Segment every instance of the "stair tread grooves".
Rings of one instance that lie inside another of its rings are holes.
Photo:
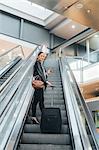
[[[23,133],[23,135],[33,135],[34,137],[37,136],[43,137],[41,136],[46,137],[44,136],[54,137],[55,136],[57,138],[63,136],[65,137],[66,136],[70,134],[61,134],[57,133],[59,134],[55,133],[57,134],[53,133],[41,133],[43,134],[35,133],[30,133],[32,134],[28,133]]]
[[[20,146],[18,150],[72,150],[72,149],[71,145],[60,145],[46,144],[20,144]]]
[[[40,125],[32,124],[26,124],[24,127],[24,133],[41,133],[40,129]],[[60,134],[70,133],[69,132],[69,126],[67,125],[62,125],[61,133]]]
[[[29,143],[27,144],[32,143],[38,144],[37,143],[53,144],[59,145],[62,144],[60,145],[70,144],[71,143],[70,138],[70,134],[45,134],[41,133],[43,134],[35,133],[23,133],[21,141],[21,143]]]
[[[68,118],[65,116],[66,117],[62,116],[62,124],[68,124]],[[27,124],[32,124],[31,118],[29,116],[26,121]],[[38,118],[42,116],[37,116]]]

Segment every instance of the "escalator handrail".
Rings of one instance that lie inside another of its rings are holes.
[[[78,85],[75,78],[73,73],[66,59],[66,65],[68,66],[69,70],[70,73],[74,84],[75,84],[76,88],[75,86],[76,90],[76,91],[79,97],[79,99],[81,103],[83,110],[85,114],[86,119],[91,133],[94,143],[97,149],[98,150],[99,150],[99,146],[98,142],[99,138],[99,134],[97,134],[94,121],[91,113],[88,107],[85,102],[84,97],[82,95]]]
[[[21,60],[21,57],[17,56],[19,57],[16,58],[4,67],[0,70],[0,79],[6,72],[7,74],[8,69],[9,70]]]
[[[32,88],[31,84],[30,83],[32,78],[30,78],[30,75],[29,76],[29,77],[25,78],[27,77],[25,77],[27,73],[27,71],[29,71],[28,75],[29,74],[31,73],[30,72],[29,70],[31,70],[31,72],[32,75],[32,71],[31,69],[33,64],[34,64],[34,61],[35,61],[37,53],[39,52],[38,48],[37,51],[36,56],[35,53],[34,52],[34,56],[32,53],[32,56],[31,54],[32,58],[31,57],[29,59],[30,61],[27,62],[27,67],[26,64],[24,69],[26,70],[22,73],[24,74],[25,73],[25,76],[23,75],[22,79],[23,78],[24,78],[24,81],[28,81],[29,82],[29,87],[27,87],[28,85],[24,87],[27,88],[27,89],[29,92],[28,88]],[[9,136],[6,137],[6,140],[5,138],[2,142],[1,140],[2,144],[2,148],[1,146],[0,149],[2,149],[6,146],[4,145],[7,144],[11,146],[12,145],[14,146],[15,143],[14,142],[17,142],[15,141],[13,141],[13,142],[13,144],[11,139],[12,133],[10,133]],[[14,88],[16,89],[13,90],[15,90],[14,95],[14,97],[16,93],[19,87],[19,86],[23,86],[19,84],[21,84],[23,83],[19,81],[21,80],[21,79],[17,82],[20,82],[20,83],[16,85],[18,86]],[[17,137],[19,133],[18,132],[16,136],[16,132],[15,134],[14,132],[14,140],[15,140],[15,136],[17,141],[17,138]],[[11,122],[13,122],[13,128],[14,126],[14,125],[16,121],[14,118],[14,122],[12,119]],[[31,95],[33,91],[33,89],[31,89],[31,93],[30,91],[28,95],[30,94]],[[8,119],[3,119],[3,125],[4,123],[4,122]],[[19,123],[17,127],[18,129],[16,130],[19,130]],[[11,131],[15,130],[13,129],[14,128],[10,129],[10,131]],[[9,108],[7,113],[7,115],[10,110]],[[9,133],[9,130],[8,128],[7,133]],[[29,102],[27,99],[26,102],[27,104],[27,100],[29,103],[30,99]],[[23,103],[24,101],[22,99]],[[22,106],[22,101],[21,103]],[[20,107],[16,108],[17,109]],[[8,141],[9,138],[9,143]],[[35,57],[35,59],[33,59],[34,58]],[[32,59],[34,60],[32,61],[32,60]],[[18,93],[17,94],[18,96]],[[17,100],[17,97],[16,98]],[[12,102],[13,104],[13,101]],[[28,104],[27,105],[28,107]],[[23,109],[24,111],[24,108]],[[21,124],[20,125],[21,127]]]
[[[21,80],[22,77],[20,77],[20,74],[22,74],[22,76],[23,76],[25,70],[23,71],[22,70],[24,69],[24,66],[26,65],[26,63],[28,63],[29,59],[32,55],[35,55],[36,49],[38,51],[38,47],[35,48],[35,50],[32,52],[32,54],[29,55],[27,59],[23,61],[23,63],[21,64],[21,66],[18,67],[18,69],[16,69],[15,73],[14,72],[10,79],[11,82],[7,85],[7,83],[6,84],[4,84],[4,86],[2,87],[2,86],[0,87],[0,91],[2,91],[2,93],[0,93],[0,103],[2,103],[3,99],[5,99],[6,95],[8,94],[11,88],[13,86],[13,89],[12,90],[14,91],[14,90],[16,90],[21,81]],[[19,79],[18,82],[16,84],[17,76],[19,76]],[[4,86],[6,86],[7,85],[7,88],[4,89]],[[8,99],[10,99],[10,96],[11,94],[8,96]],[[3,91],[2,91],[2,88],[3,88]],[[11,93],[13,94],[11,90]],[[0,110],[0,113],[2,109]],[[15,73],[17,73],[16,75]],[[13,76],[15,77],[13,78]],[[15,85],[14,83],[16,83]],[[32,60],[35,61],[35,60]],[[31,61],[31,60],[30,61]],[[23,69],[22,69],[23,68]],[[19,75],[18,75],[19,74]],[[12,79],[13,78],[13,79]],[[11,79],[12,79],[12,80]],[[13,85],[14,85],[14,86]]]
[[[12,86],[13,86],[13,90],[12,88],[11,92],[13,95],[12,91],[17,89],[18,85],[20,84],[22,76],[21,78],[20,74],[22,74],[23,77],[24,72],[23,71],[24,67],[26,64],[27,62],[28,64],[28,60],[30,57],[29,55],[28,58],[22,62],[24,63],[20,64],[22,65],[17,68],[19,69],[16,69],[15,73],[13,73],[10,79],[10,83],[8,80],[9,84],[7,82],[4,84],[5,85],[0,87],[0,91],[2,91],[0,94],[0,104],[3,102],[6,96],[9,92]],[[39,49],[37,48],[34,49],[36,50],[32,52],[31,56],[36,53],[34,52]],[[19,79],[17,83],[16,84],[17,76],[19,76]],[[11,93],[8,97],[9,100],[10,98]],[[6,88],[3,87],[7,86],[6,87]],[[0,112],[2,110],[1,108]]]
[[[73,149],[78,150],[83,150],[82,140],[81,142],[81,140],[79,131],[77,123],[75,114],[71,99],[72,98],[74,97],[68,92],[70,92],[70,88],[68,82],[68,81],[65,70],[64,69],[61,61],[59,61],[60,70],[62,79],[63,90],[64,94],[64,98],[66,106],[68,118],[69,124],[70,132],[72,136],[71,135]]]
[[[24,59],[22,63],[11,76],[6,80],[4,84],[2,84],[0,88],[0,93],[3,89],[4,91],[4,88],[10,81],[15,75],[25,64],[25,62],[26,64],[28,60],[34,53],[35,55],[35,53],[38,48],[38,45],[31,54],[25,59]],[[42,47],[41,46],[41,48],[42,48]]]

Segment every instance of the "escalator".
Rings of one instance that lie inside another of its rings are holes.
[[[60,134],[44,134],[40,132],[40,126],[35,124],[32,124],[31,119],[31,107],[30,107],[28,115],[26,120],[25,123],[21,137],[18,145],[17,150],[54,150],[73,150],[72,139],[72,137],[70,133],[70,129],[68,121],[68,117],[67,115],[65,102],[64,97],[62,84],[59,67],[58,62],[58,60],[53,60],[52,62],[52,59],[48,59],[45,63],[46,67],[51,67],[53,71],[54,72],[50,75],[49,75],[48,79],[51,83],[55,85],[54,91],[52,91],[51,87],[47,87],[47,88],[44,94],[45,100],[45,107],[49,107],[51,106],[52,92],[54,92],[54,104],[53,102],[54,107],[58,107],[61,109],[62,121],[62,129]],[[38,105],[37,108],[37,116],[40,122],[40,118],[41,114]]]
[[[6,66],[4,66],[6,67],[1,70],[0,71],[0,87],[11,75],[19,66],[22,59],[22,58],[18,56],[17,58],[16,58]]]
[[[31,113],[32,115],[31,107],[31,103],[33,95],[33,89],[31,85],[33,63],[33,59],[35,62],[35,52],[34,55],[31,55],[32,59],[29,59],[22,69],[19,73],[17,78],[18,84],[13,89],[13,85],[9,93],[2,94],[1,97],[2,99],[7,94],[3,101],[7,107],[3,112],[0,119],[2,125],[0,128],[1,132],[0,137],[0,150],[5,150],[3,149],[10,150],[46,150],[44,149],[53,150],[99,150],[98,142],[99,140],[99,135],[97,135],[94,126],[91,116],[84,100],[80,93],[79,88],[77,88],[77,84],[73,77],[69,67],[65,60],[58,61],[57,58],[51,56],[46,60],[45,64],[46,68],[52,68],[53,72],[52,72],[48,79],[55,87],[53,92],[51,87],[47,87],[44,94],[45,100],[45,107],[51,107],[52,94],[54,93],[54,107],[58,107],[61,109],[62,121],[62,129],[60,134],[44,134],[40,132],[40,126],[35,124],[31,120]],[[37,105],[37,116],[40,122],[41,113]],[[1,107],[4,106],[1,102]],[[85,128],[87,124],[87,129]],[[15,82],[12,83],[15,85]],[[4,90],[8,90],[8,88]],[[74,91],[75,88],[75,93]]]

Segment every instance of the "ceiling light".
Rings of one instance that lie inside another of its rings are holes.
[[[98,37],[99,37],[99,35],[98,35],[97,34],[93,36],[97,38]]]
[[[76,3],[76,8],[80,9],[84,6],[83,5],[82,3],[78,3],[77,5]]]
[[[75,25],[72,25],[72,29],[75,29]]]
[[[89,9],[86,11],[89,13],[92,11]]]
[[[94,89],[97,91],[99,90],[99,88]]]
[[[69,7],[66,6],[63,8],[67,9]]]

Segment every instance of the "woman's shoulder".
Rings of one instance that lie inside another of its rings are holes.
[[[37,61],[36,60],[35,65],[40,65],[40,63],[41,62]]]
[[[40,62],[38,61],[36,61],[34,65],[34,67],[36,67],[40,66]]]

